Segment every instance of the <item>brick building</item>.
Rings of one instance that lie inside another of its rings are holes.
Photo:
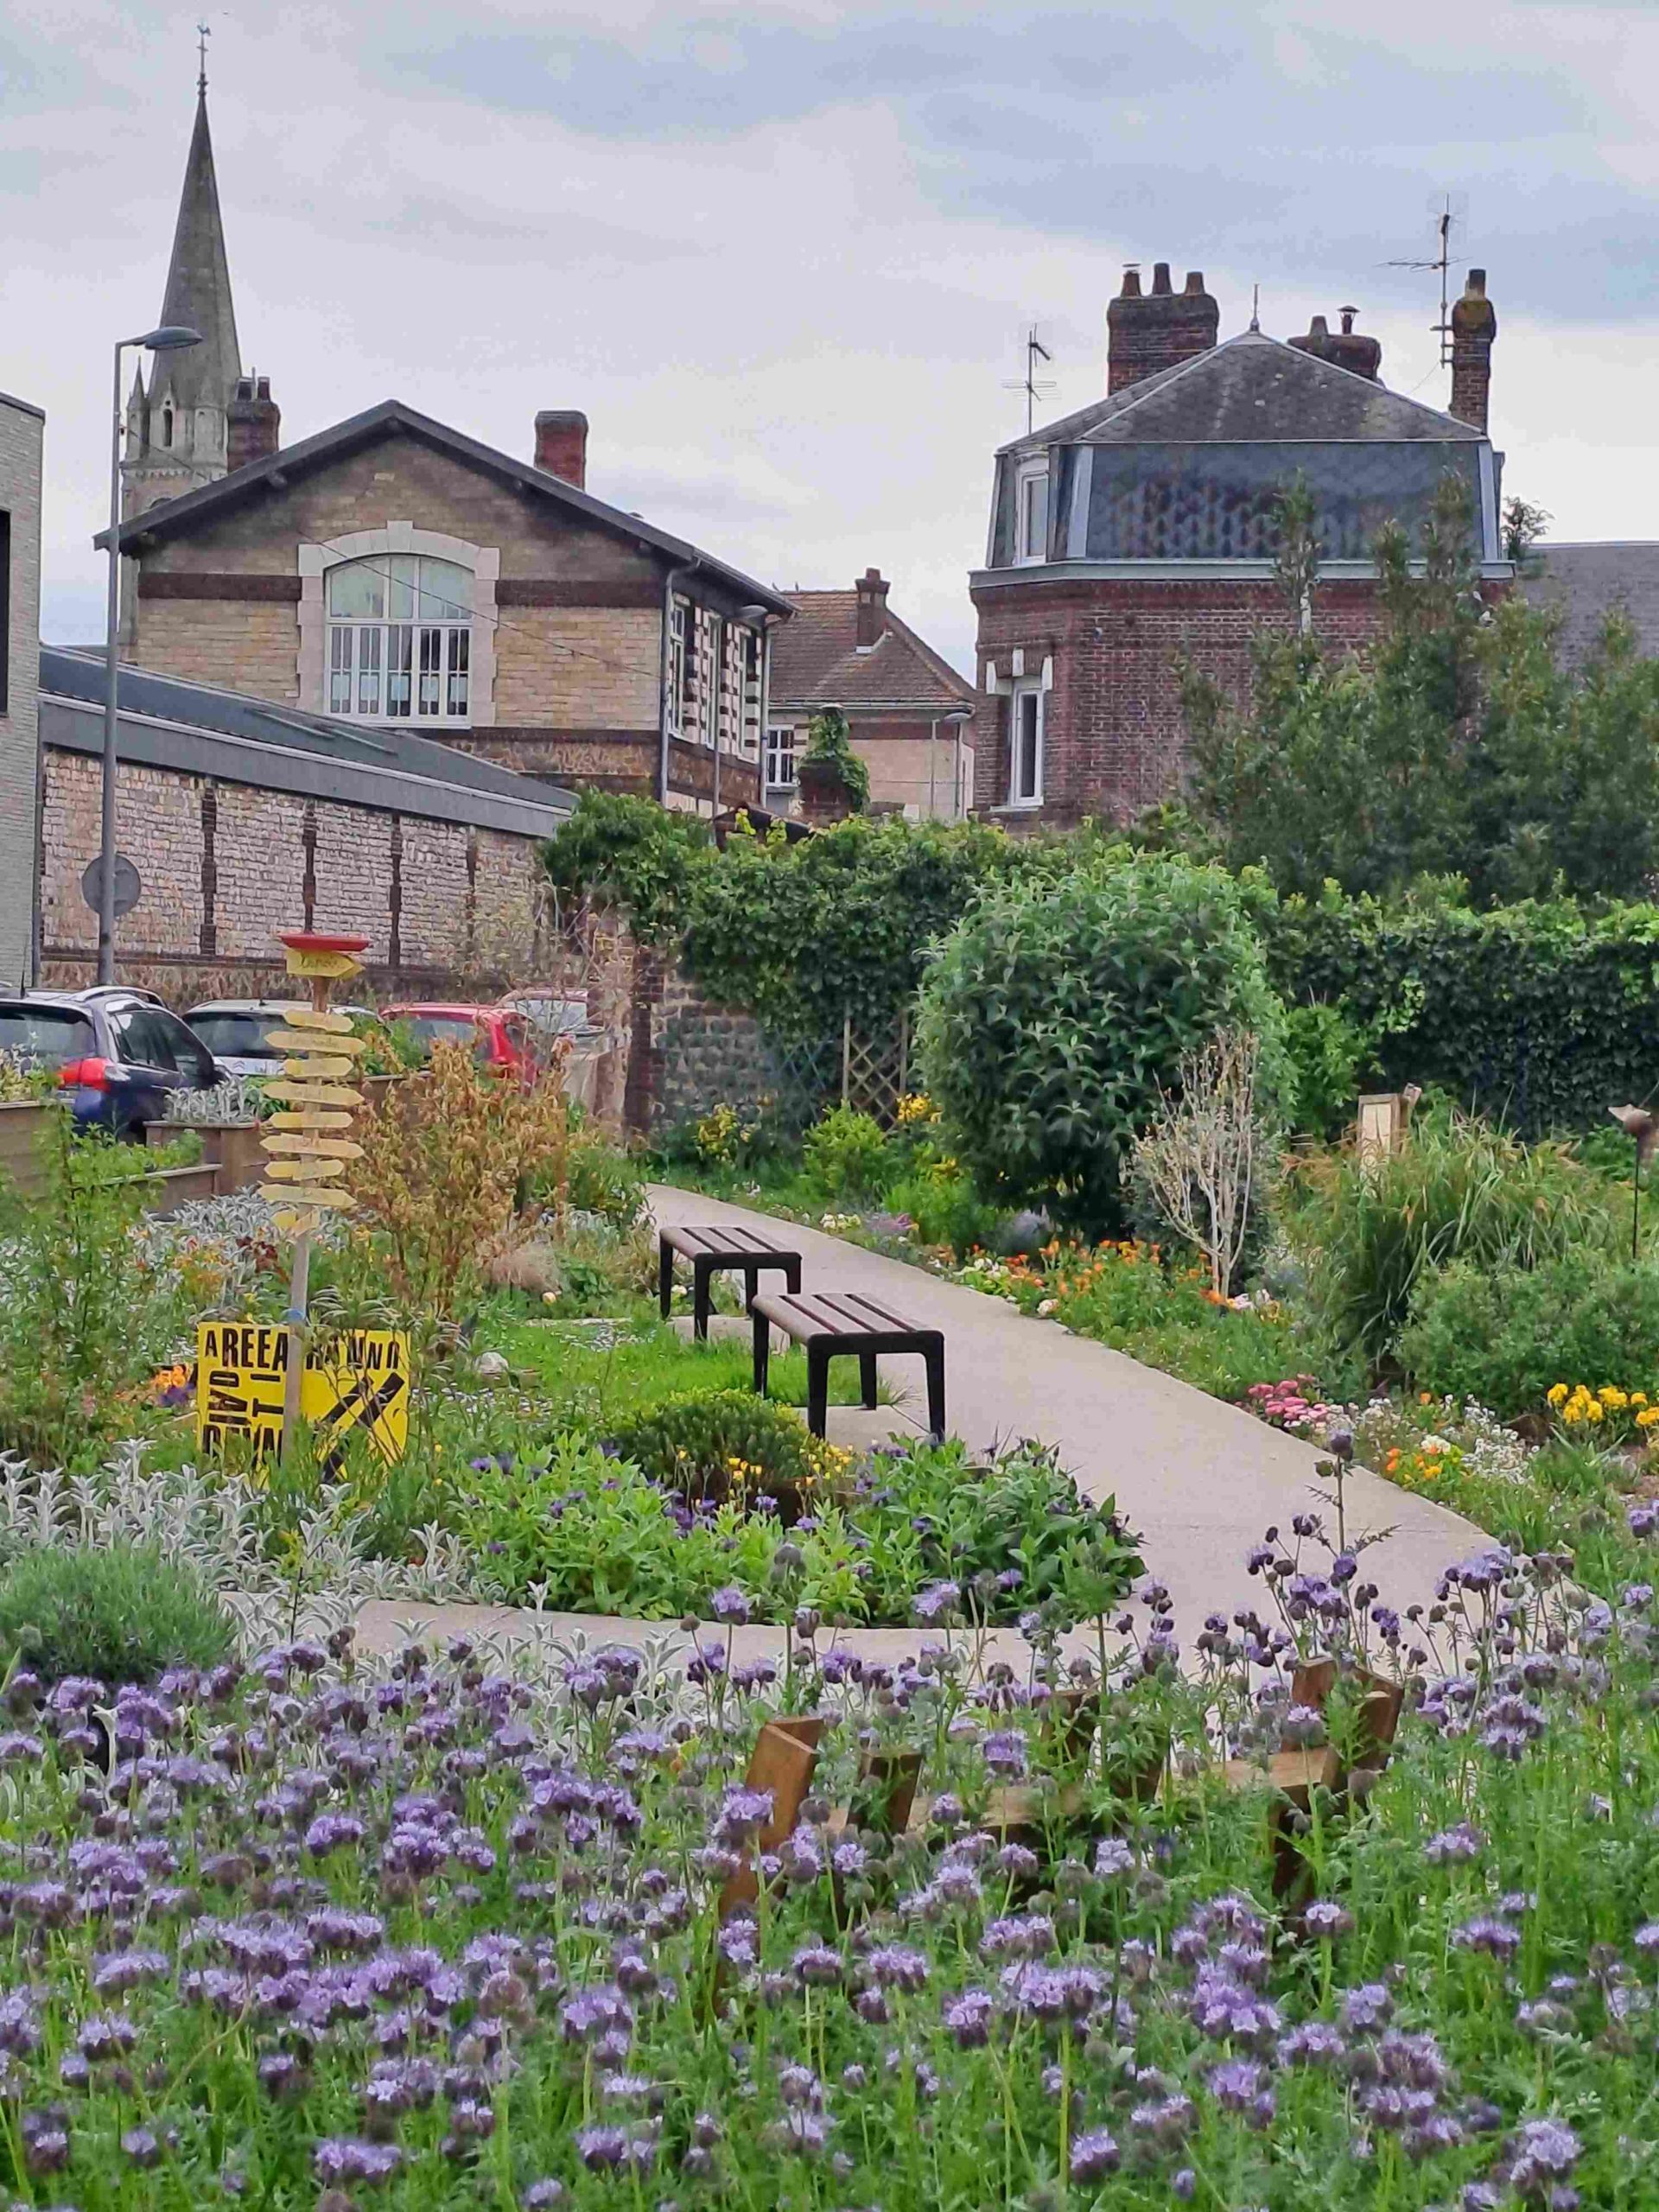
[[[1299,480],[1312,494],[1321,549],[1319,575],[1306,619],[1336,648],[1364,645],[1378,618],[1371,544],[1384,521],[1395,520],[1415,543],[1445,475],[1465,487],[1471,543],[1488,591],[1506,589],[1514,570],[1500,556],[1500,457],[1485,433],[1494,317],[1478,270],[1452,310],[1452,410],[1447,414],[1386,391],[1380,380],[1381,345],[1354,329],[1351,308],[1333,334],[1322,317],[1286,344],[1251,327],[1218,345],[1219,310],[1196,272],[1177,293],[1162,263],[1147,295],[1132,270],[1109,309],[1108,391],[1100,402],[1007,445],[997,455],[986,564],[969,579],[979,620],[976,810],[1016,829],[1131,817],[1179,789],[1185,739],[1178,669],[1184,658],[1239,697],[1249,684],[1251,636],[1262,626],[1294,620],[1273,581],[1279,498]]]
[[[119,677],[118,848],[138,869],[141,897],[119,925],[119,972],[178,1002],[277,986],[283,969],[273,932],[296,925],[358,931],[370,938],[370,981],[389,992],[437,988],[504,954],[532,959],[538,919],[537,845],[569,816],[572,795],[406,731],[364,732],[222,690],[124,668]],[[104,669],[102,655],[46,648],[39,652],[41,824],[38,898],[44,982],[83,985],[95,974],[97,919],[81,896],[81,874],[99,849]]]
[[[795,614],[773,641],[763,803],[772,810],[787,810],[795,801],[797,760],[813,715],[832,705],[844,711],[854,747],[869,770],[872,805],[900,810],[913,819],[959,820],[966,814],[973,797],[973,687],[889,607],[887,581],[872,568],[849,590],[797,591],[788,594]]]
[[[203,86],[166,288],[163,319],[201,332],[202,346],[158,358],[149,387],[137,382],[128,411],[122,528],[124,657],[146,669],[240,691],[371,729],[410,730],[535,775],[658,796],[664,804],[704,812],[759,798],[770,629],[790,616],[789,601],[718,558],[595,497],[587,487],[587,417],[574,410],[543,410],[521,461],[391,399],[286,448],[269,378],[242,373]]]
[[[40,601],[41,466],[44,416],[37,407],[0,392],[0,989],[26,983],[32,974],[34,952],[33,863],[37,830],[37,728],[36,660]]]

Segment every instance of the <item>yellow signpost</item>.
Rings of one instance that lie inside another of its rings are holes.
[[[401,1332],[353,1330],[308,1352],[300,1377],[300,1412],[314,1427],[319,1463],[326,1473],[337,1470],[349,1439],[359,1436],[385,1462],[401,1459],[407,1444],[410,1381],[410,1341]],[[232,1438],[244,1442],[255,1459],[281,1451],[291,1336],[286,1325],[247,1322],[199,1324],[196,1394],[197,1441],[204,1452],[221,1452]]]

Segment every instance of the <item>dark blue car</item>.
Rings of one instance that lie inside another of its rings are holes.
[[[41,991],[0,996],[0,1052],[25,1065],[56,1071],[78,1124],[104,1128],[123,1138],[142,1138],[143,1123],[162,1116],[169,1093],[212,1088],[221,1077],[213,1057],[182,1021],[148,994],[111,985],[77,991]]]

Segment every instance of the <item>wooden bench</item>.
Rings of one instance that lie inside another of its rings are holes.
[[[767,1388],[771,1326],[804,1347],[808,1362],[807,1422],[811,1433],[821,1438],[825,1434],[829,1363],[836,1357],[856,1355],[860,1360],[864,1407],[872,1410],[876,1405],[877,1359],[883,1354],[914,1353],[925,1362],[929,1431],[941,1440],[946,1432],[943,1332],[918,1325],[873,1299],[857,1292],[830,1292],[803,1295],[794,1291],[788,1294],[759,1294],[749,1302],[753,1332],[753,1389],[763,1396]]]
[[[783,1272],[788,1290],[798,1293],[801,1283],[801,1256],[755,1231],[741,1226],[671,1226],[659,1231],[659,1297],[661,1315],[667,1319],[672,1300],[674,1260],[677,1253],[691,1262],[694,1283],[693,1306],[694,1332],[697,1340],[706,1340],[711,1305],[711,1282],[715,1272],[741,1272],[744,1276],[746,1309],[752,1309],[761,1271]]]

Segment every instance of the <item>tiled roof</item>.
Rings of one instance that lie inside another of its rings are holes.
[[[1517,576],[1517,588],[1530,602],[1558,611],[1561,618],[1560,653],[1565,664],[1579,666],[1594,649],[1604,619],[1616,607],[1626,613],[1635,627],[1637,652],[1647,658],[1659,656],[1659,541],[1611,541],[1540,545]]]
[[[1247,332],[1011,443],[1002,452],[1037,451],[1055,444],[1246,443],[1260,441],[1340,442],[1351,441],[1480,442],[1484,434],[1456,418],[1391,391],[1366,378],[1257,332]]]
[[[883,709],[939,713],[974,703],[973,687],[890,609],[885,613],[885,632],[874,647],[862,652],[856,648],[858,593],[852,589],[795,592],[786,594],[795,610],[792,619],[773,636],[770,693],[772,707],[784,709],[831,705],[868,711]]]

